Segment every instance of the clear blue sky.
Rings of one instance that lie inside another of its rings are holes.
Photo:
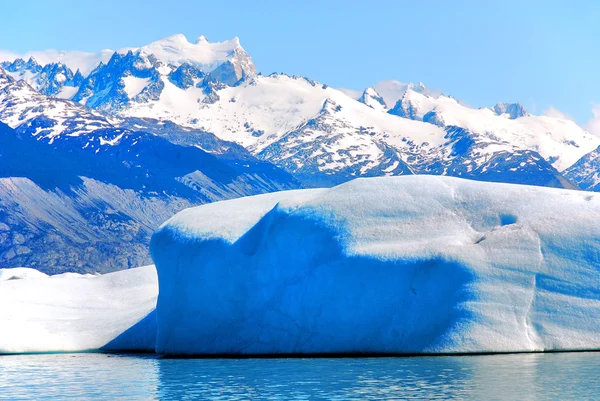
[[[76,49],[94,51],[104,48],[139,46],[175,33],[183,33],[191,40],[203,34],[213,42],[238,36],[262,73],[281,72],[306,76],[335,87],[362,89],[383,79],[397,79],[404,82],[423,82],[474,106],[491,105],[498,101],[519,101],[538,115],[551,105],[573,116],[581,123],[591,118],[592,105],[600,102],[600,1],[582,0],[426,1],[326,1],[260,1],[81,0],[30,0],[3,2],[0,29],[0,48],[20,52],[50,48],[69,50]]]

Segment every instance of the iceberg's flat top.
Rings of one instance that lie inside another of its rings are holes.
[[[600,349],[600,214],[600,195],[583,192],[504,184],[476,182],[447,177],[407,176],[356,180],[330,189],[293,191],[215,203],[183,211],[161,227],[152,240],[152,253],[158,269],[160,292],[157,308],[158,330],[157,351],[169,354],[257,354],[362,352],[423,353],[488,352]]]

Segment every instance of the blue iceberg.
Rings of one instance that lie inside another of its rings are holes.
[[[156,351],[161,354],[180,355],[383,354],[415,354],[505,352],[600,349],[600,195],[576,191],[472,181],[438,176],[408,176],[359,179],[332,188],[288,191],[214,203],[182,211],[160,227],[152,238],[151,251],[158,271],[159,291],[156,312]]]

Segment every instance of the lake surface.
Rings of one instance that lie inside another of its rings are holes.
[[[489,399],[539,400],[596,399],[600,398],[600,353],[556,353],[552,354],[531,354],[387,358],[247,359],[162,359],[152,356],[96,354],[65,354],[0,356],[0,399],[14,400],[29,399],[66,399],[197,400],[374,400],[397,399],[457,399],[478,400]]]

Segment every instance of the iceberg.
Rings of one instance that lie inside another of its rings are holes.
[[[159,278],[159,293],[156,310],[156,352],[169,355],[395,354],[427,354],[580,350],[600,350],[600,195],[594,193],[508,184],[477,182],[433,175],[356,179],[330,189],[295,190],[213,203],[182,211],[162,225],[152,237],[151,250]]]
[[[156,270],[152,265],[103,275],[83,275],[72,273],[48,276],[34,269],[24,268],[0,269],[0,354],[25,353],[94,351],[102,349],[109,351],[144,351],[153,352],[155,347],[156,323],[154,311],[158,289]]]

